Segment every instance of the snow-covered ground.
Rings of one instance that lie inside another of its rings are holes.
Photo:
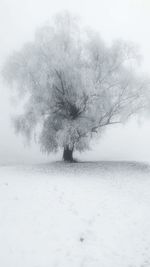
[[[105,162],[66,164],[59,162],[54,163],[28,166],[6,166],[4,165],[0,167],[0,266],[4,267],[150,267],[150,167],[144,163],[116,162]]]

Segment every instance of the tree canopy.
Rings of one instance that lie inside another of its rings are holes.
[[[36,130],[38,136],[38,140],[43,152],[48,152],[57,151],[58,148],[64,148],[64,159],[68,160],[72,160],[72,154],[73,150],[83,151],[89,147],[90,139],[103,131],[106,126],[120,123],[125,121],[132,115],[142,110],[146,105],[146,94],[147,86],[144,77],[140,77],[131,65],[136,58],[136,54],[133,46],[121,41],[115,41],[109,46],[103,41],[98,33],[91,30],[88,30],[81,26],[78,20],[67,13],[58,15],[50,25],[46,25],[37,30],[33,41],[28,43],[19,51],[12,54],[7,60],[3,69],[3,76],[7,82],[18,90],[20,96],[26,100],[24,106],[23,112],[13,119],[16,131],[31,139]]]

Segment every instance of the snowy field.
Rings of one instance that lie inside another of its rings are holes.
[[[150,267],[150,167],[144,163],[124,162],[105,162],[66,164],[57,161],[56,163],[27,166],[8,166],[4,165],[0,167],[0,267]]]

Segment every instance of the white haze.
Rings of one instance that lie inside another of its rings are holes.
[[[149,50],[150,46],[149,28],[150,22],[150,4],[149,0],[78,0],[57,0],[53,1],[49,0],[0,0],[0,66],[2,66],[8,55],[17,50],[26,42],[32,40],[36,28],[46,23],[56,13],[63,10],[67,10],[80,16],[85,24],[99,31],[107,43],[114,39],[119,38],[136,43],[140,48],[143,59],[141,70],[143,70],[150,74],[150,54]],[[98,160],[135,160],[150,161],[150,114],[143,123],[139,123],[132,120],[126,125],[109,128],[98,144],[95,142],[91,151],[79,157],[83,159]],[[0,148],[0,163],[11,162],[39,162],[52,159],[60,159],[61,155],[45,157],[41,154],[39,149],[35,144],[30,147],[23,147],[22,138],[15,136],[13,128],[11,124],[10,115],[16,110],[15,103],[11,105],[10,97],[11,92],[1,81],[0,84]]]

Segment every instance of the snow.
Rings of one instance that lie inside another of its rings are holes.
[[[150,267],[150,214],[149,210],[150,204],[150,166],[144,163],[130,162],[86,162],[73,164],[69,164],[61,162],[33,165],[14,165],[10,166],[4,165],[0,167],[0,266],[5,267],[98,267]]]

